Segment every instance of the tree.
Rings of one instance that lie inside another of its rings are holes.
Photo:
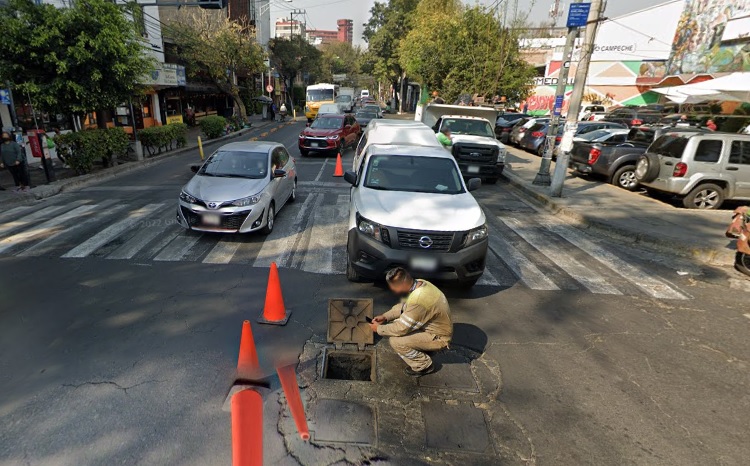
[[[326,80],[332,80],[332,74],[346,74],[350,80],[359,72],[359,60],[362,53],[360,49],[347,42],[332,42],[321,46],[321,79]]]
[[[194,8],[181,10],[174,21],[170,22],[166,31],[176,43],[179,56],[187,63],[186,70],[190,75],[206,78],[216,86],[219,91],[231,97],[238,109],[242,119],[246,118],[247,112],[235,77],[260,73],[263,69],[264,53],[255,40],[251,29],[246,22],[231,20],[224,15],[201,9]]]
[[[303,38],[299,36],[293,36],[289,39],[279,38],[272,39],[269,43],[269,48],[272,64],[290,89],[293,82],[297,75],[303,72],[308,72],[314,78],[321,77],[321,52]]]
[[[417,9],[413,27],[401,44],[399,54],[401,64],[407,73],[420,79],[431,90],[438,90],[449,101],[464,93],[490,97],[496,94],[507,96],[511,100],[520,100],[528,95],[535,72],[534,68],[522,60],[519,53],[519,33],[516,27],[504,27],[503,22],[491,11],[479,6],[467,7],[457,0],[422,0]]]
[[[121,104],[140,90],[139,79],[153,69],[153,61],[145,55],[143,43],[133,23],[127,16],[123,8],[105,0],[77,0],[72,7],[60,9],[48,4],[37,5],[31,0],[11,0],[0,9],[0,36],[2,40],[2,52],[0,56],[0,82],[8,81],[23,94],[28,93],[36,104],[47,112],[81,114],[87,111],[114,107]]]

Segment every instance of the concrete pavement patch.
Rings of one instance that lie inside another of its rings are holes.
[[[436,367],[436,372],[419,378],[418,383],[419,387],[424,387],[459,390],[476,393],[480,392],[479,391],[470,368],[470,361],[465,357],[453,350],[444,350],[432,356],[433,363]]]
[[[482,410],[468,404],[461,404],[454,406],[448,405],[441,401],[422,402],[422,410],[426,432],[426,447],[430,449],[480,453],[491,453],[491,448],[489,434]]]
[[[317,403],[311,413],[311,421],[312,441],[318,443],[344,443],[373,446],[376,442],[376,418],[374,410],[368,404],[340,400],[320,399]]]

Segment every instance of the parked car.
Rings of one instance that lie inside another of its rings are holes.
[[[383,116],[382,108],[376,103],[367,103],[360,109],[363,111],[373,112],[377,114],[379,118],[382,118]]]
[[[521,140],[519,146],[542,157],[546,147],[545,142],[551,121],[541,123],[538,123],[528,129]],[[598,121],[596,122],[579,122],[575,135],[576,136],[582,135],[596,130],[610,128],[626,128],[622,124],[605,121]],[[555,146],[561,142],[564,128],[562,124],[558,126],[558,133],[555,139]]]
[[[417,276],[433,279],[457,281],[465,286],[473,286],[483,273],[488,246],[488,230],[484,213],[470,192],[481,185],[481,180],[474,178],[465,183],[455,160],[446,150],[434,147],[372,145],[367,150],[362,168],[359,172],[347,171],[343,178],[353,186],[351,191],[347,248],[347,278],[352,281],[383,278],[387,270],[396,266],[404,266]]]
[[[629,127],[657,123],[662,118],[662,114],[659,112],[638,107],[620,107],[608,113],[604,119],[607,121],[620,123]]]
[[[581,121],[586,120],[583,115],[594,113],[601,113],[603,114],[607,112],[604,106],[599,104],[589,104],[587,105],[582,105],[579,112],[578,116],[578,120]]]
[[[364,159],[364,155],[368,147],[372,145],[398,145],[402,146],[409,145],[434,147],[442,149],[442,145],[437,139],[433,129],[418,121],[410,120],[386,119],[375,119],[365,128],[357,146],[352,166],[354,171],[360,170]]]
[[[176,218],[179,224],[186,229],[212,232],[245,233],[259,230],[267,234],[273,230],[276,215],[286,203],[296,200],[297,175],[295,162],[283,145],[275,142],[258,141],[254,142],[237,142],[222,146],[201,165],[195,167],[195,175],[182,189],[179,195]]]
[[[599,176],[603,177],[609,182],[624,189],[635,191],[640,188],[638,181],[635,176],[635,169],[638,158],[644,153],[654,140],[667,132],[675,130],[674,128],[658,126],[640,126],[630,128],[624,142],[612,141],[574,141],[570,157],[570,165],[577,174]],[[691,131],[698,131],[696,128]]]
[[[606,119],[607,112],[587,112],[582,115],[581,121],[598,121]]]
[[[503,113],[498,116],[495,123],[495,132],[496,138],[504,144],[508,144],[509,142],[510,134],[514,126],[520,119],[529,117],[529,115],[522,113]]]
[[[310,125],[303,130],[299,136],[298,145],[301,155],[306,156],[313,152],[323,152],[334,153],[341,152],[348,147],[354,147],[358,140],[361,130],[359,125],[354,117],[349,114],[320,114]]]
[[[650,193],[667,193],[682,199],[682,203],[686,208],[699,209],[717,209],[727,200],[750,200],[750,135],[708,132],[691,132],[676,129],[659,137],[638,160],[635,173],[638,180]]]
[[[363,109],[356,112],[355,117],[356,121],[359,123],[361,128],[366,128],[369,123],[374,119],[383,118],[376,112],[365,109]]]
[[[320,105],[317,115],[336,114],[343,114],[344,112],[339,106],[339,105],[335,103],[333,104],[324,104]]]
[[[518,120],[511,131],[509,138],[509,142],[512,144],[518,145],[525,132],[532,126],[537,123],[547,122],[551,119],[547,118],[536,118],[530,117],[528,118],[522,118]]]

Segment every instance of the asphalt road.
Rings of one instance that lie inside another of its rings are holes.
[[[180,187],[193,175],[188,168],[198,155],[188,154],[26,207],[0,213],[0,465],[101,465],[124,464],[169,465],[231,464],[230,421],[221,407],[233,379],[242,320],[255,320],[262,310],[269,263],[279,263],[286,307],[293,313],[286,327],[253,327],[261,358],[270,373],[272,359],[295,360],[310,338],[325,338],[327,301],[332,297],[373,297],[377,313],[386,310],[394,301],[379,284],[351,284],[343,276],[348,190],[343,179],[332,177],[335,159],[323,157],[298,158],[299,200],[281,210],[272,236],[225,237],[184,232],[174,222],[174,207]],[[455,322],[475,325],[487,339],[476,349],[497,363],[503,379],[496,406],[485,415],[502,415],[512,427],[498,433],[497,464],[593,465],[652,464],[676,465],[747,464],[750,370],[748,283],[743,278],[598,237],[546,212],[502,182],[475,192],[488,217],[492,238],[488,270],[479,285],[469,292],[447,288]],[[342,457],[329,462],[291,455],[278,430],[266,428],[267,464],[344,464]],[[267,136],[286,145],[295,156],[300,122]],[[405,451],[404,455],[429,462],[424,451]],[[402,464],[383,455],[370,464]],[[460,461],[438,455],[437,463]],[[463,464],[480,464],[469,455]],[[345,167],[353,155],[345,152]]]

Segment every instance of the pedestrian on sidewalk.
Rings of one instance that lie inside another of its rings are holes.
[[[408,366],[405,370],[406,374],[415,377],[419,377],[435,371],[432,359],[425,353],[441,350],[448,347],[452,337],[453,329],[448,302],[444,294],[430,282],[423,280],[416,280],[403,268],[397,267],[388,271],[386,278],[389,287],[396,295],[405,297],[402,303],[395,305],[385,314],[375,317],[370,324],[372,331],[382,336],[388,336],[390,345]]]
[[[16,187],[16,191],[29,191],[28,173],[25,168],[25,154],[22,148],[13,140],[8,132],[3,132],[1,136],[0,149],[0,168],[7,168],[10,172],[13,178]]]

